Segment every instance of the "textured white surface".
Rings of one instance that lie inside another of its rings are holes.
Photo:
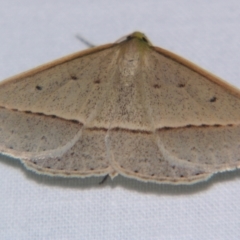
[[[190,239],[240,239],[240,171],[219,174],[206,182],[190,186],[178,186],[147,184],[119,177],[112,182],[108,180],[103,186],[98,186],[99,178],[82,179],[65,179],[40,176],[25,170],[18,161],[0,157],[0,233],[1,239]],[[14,0],[0,2],[0,80],[49,61],[85,48],[74,36],[80,34],[96,45],[114,41],[124,35],[136,30],[144,32],[155,45],[171,50],[203,67],[240,88],[239,76],[240,42],[239,26],[240,20],[240,2],[236,0],[220,1],[144,1],[83,1],[71,0],[47,1]]]

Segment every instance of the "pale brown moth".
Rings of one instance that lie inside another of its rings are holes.
[[[20,159],[27,168],[42,174],[70,177],[79,177],[109,175],[113,178],[118,174],[144,181],[163,182],[176,184],[181,183],[186,184],[200,181],[208,178],[215,173],[240,168],[240,91],[217,77],[186,60],[168,51],[152,45],[144,34],[135,32],[119,42],[94,48],[74,54],[44,65],[6,80],[0,83],[0,152],[4,155]]]

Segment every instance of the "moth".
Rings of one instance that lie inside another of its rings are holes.
[[[188,184],[205,180],[215,173],[240,168],[240,91],[217,77],[179,56],[161,48],[153,46],[143,33],[135,32],[115,43],[109,44],[79,52],[41,66],[0,82],[0,153],[18,159],[29,169],[41,174],[68,177],[83,177],[108,175],[112,178],[119,174],[131,178],[159,183]]]

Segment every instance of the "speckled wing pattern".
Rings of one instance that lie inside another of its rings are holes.
[[[113,177],[119,174],[145,181],[176,183],[190,183],[203,180],[218,172],[240,168],[240,91],[221,80],[184,59],[163,49],[152,46],[144,34],[135,32],[119,43],[106,45],[79,53],[67,57],[42,66],[0,83],[0,152],[5,155],[20,159],[26,167],[42,174],[79,177],[107,175]]]

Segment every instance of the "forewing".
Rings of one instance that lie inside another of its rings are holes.
[[[142,68],[145,77],[142,82],[146,91],[146,101],[149,107],[149,112],[155,128],[172,127],[179,127],[189,125],[215,125],[240,124],[240,91],[236,89],[207,72],[171,53],[167,56],[154,49],[146,54],[145,61],[145,67]]]

